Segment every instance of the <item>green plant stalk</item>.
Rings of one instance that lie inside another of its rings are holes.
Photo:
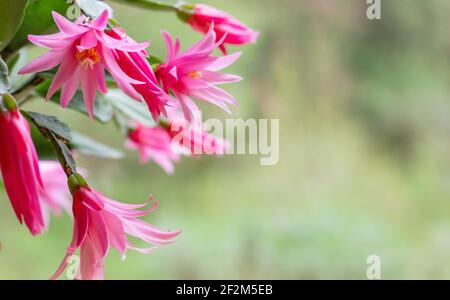
[[[17,100],[19,106],[21,106],[30,99],[33,98],[34,91],[35,87],[42,83],[45,79],[45,78],[36,74],[27,82],[29,83],[26,84],[14,93],[13,95]]]
[[[40,132],[48,139],[57,156],[58,160],[60,163],[64,171],[68,177],[73,174],[76,174],[76,169],[72,168],[70,163],[68,161],[61,148],[61,141],[57,139],[57,138],[50,130],[46,129],[39,128]]]
[[[156,2],[157,1],[143,0],[111,0],[111,1],[124,4],[132,4],[132,5],[152,10],[159,11],[176,12],[178,11],[178,7],[174,5]]]

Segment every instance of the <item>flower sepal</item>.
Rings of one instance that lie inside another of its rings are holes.
[[[194,16],[195,12],[195,4],[190,4],[182,3],[178,5],[177,6],[177,17],[183,22],[188,23],[190,19]]]
[[[13,112],[18,110],[18,106],[16,101],[14,97],[10,94],[7,93],[2,96],[3,100],[3,103],[5,107],[9,112]]]
[[[72,195],[80,188],[87,188],[89,187],[87,181],[78,173],[74,173],[76,174],[71,174],[68,178],[68,186],[70,191]]]

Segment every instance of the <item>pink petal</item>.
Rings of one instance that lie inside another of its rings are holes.
[[[109,247],[109,238],[107,228],[102,214],[96,211],[89,210],[88,215],[89,213],[89,222],[88,235],[91,241],[94,245],[96,250],[101,257],[105,257],[108,251]]]
[[[170,231],[164,231],[153,226],[139,219],[122,219],[125,226],[125,231],[129,234],[139,238],[147,242],[157,245],[169,244],[174,243],[172,239],[179,235],[181,231],[168,232]]]
[[[87,209],[83,207],[82,203],[78,200],[74,198],[74,216],[75,218],[74,243],[72,246],[75,248],[79,247],[85,240],[86,238],[89,224],[88,211]],[[76,197],[76,193],[75,196],[73,197]]]
[[[244,79],[241,77],[236,75],[228,74],[222,74],[205,70],[201,72],[202,74],[201,79],[211,84],[224,84],[242,81]]]
[[[211,25],[208,31],[205,35],[204,38],[195,44],[190,48],[186,51],[186,54],[194,53],[211,52],[213,51],[215,47],[216,35],[214,31],[214,24],[211,24]]]
[[[80,262],[81,262],[80,266],[81,278],[83,280],[102,280],[104,277],[104,270],[103,272],[104,264],[104,259],[96,248],[95,244],[88,239],[83,245],[80,253],[81,257]]]
[[[61,50],[66,48],[72,45],[74,41],[74,38],[68,37],[65,35],[61,33],[55,33],[57,34],[48,35],[44,35],[40,36],[36,35],[28,35],[28,40],[32,43],[38,46],[48,48],[54,50]]]
[[[96,69],[97,73],[98,81],[98,87],[101,93],[106,94],[107,92],[107,87],[105,75],[105,69],[102,65],[98,65]]]
[[[103,212],[104,220],[105,224],[108,229],[108,234],[111,245],[117,249],[121,254],[125,254],[126,250],[126,241],[125,232],[122,223],[119,219],[119,218],[114,215],[109,213]]]
[[[82,35],[81,40],[80,38],[80,43],[77,47],[78,51],[81,52],[88,49],[94,48],[97,46],[98,42],[95,32],[91,30]]]
[[[65,34],[69,36],[73,36],[80,35],[89,30],[89,28],[71,22],[53,10],[52,15],[54,20],[59,29]]]
[[[67,81],[64,85],[62,89],[61,96],[61,105],[63,108],[67,107],[67,106],[74,96],[77,90],[81,77],[81,68],[79,67],[78,66],[73,74]]]
[[[175,49],[173,41],[173,39],[170,34],[166,31],[162,30],[161,33],[165,41],[167,48],[167,59],[165,60],[172,60],[174,57],[176,52]]]
[[[49,100],[56,92],[58,90],[67,82],[71,76],[74,76],[74,74],[78,66],[78,63],[75,58],[68,58],[64,60],[63,60],[50,86],[47,94],[46,99]]]
[[[90,26],[91,27],[101,31],[103,31],[106,27],[108,23],[109,17],[109,12],[106,8],[94,21],[89,24]]]
[[[96,75],[98,66],[95,66],[93,70],[83,70],[81,74],[81,82],[84,102],[89,116],[93,120],[94,118],[94,105],[96,97],[96,93],[99,80]]]
[[[207,67],[206,70],[213,71],[218,71],[229,66],[235,62],[241,56],[242,52],[238,52],[230,55],[220,57],[214,62]]]
[[[55,280],[63,273],[65,269],[68,264],[70,257],[74,254],[70,252],[67,252],[60,264],[56,271],[55,272],[51,277],[50,280]]]
[[[125,82],[129,84],[133,84],[137,85],[139,84],[143,84],[145,83],[134,79],[130,77],[125,73],[123,71],[119,66],[117,63],[110,50],[104,49],[103,54],[103,58],[106,66],[111,75],[115,77],[116,81],[121,81]]]
[[[49,70],[53,68],[57,65],[60,64],[67,52],[65,51],[51,51],[39,57],[21,69],[18,73],[20,74],[35,73],[44,71]]]
[[[103,33],[105,32],[99,32],[101,33],[96,32],[98,39],[103,41],[103,44],[107,47],[111,49],[124,51],[129,52],[139,52],[144,50],[149,47],[150,43],[149,41],[139,43],[133,42],[135,43],[128,43],[126,39],[125,38],[120,40],[113,38],[107,34]]]

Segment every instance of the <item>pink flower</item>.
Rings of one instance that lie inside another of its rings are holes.
[[[57,13],[52,11],[54,20],[61,32],[55,34],[39,36],[31,35],[27,38],[34,44],[51,50],[35,60],[20,70],[20,74],[39,72],[49,70],[59,65],[57,72],[48,91],[47,99],[51,98],[61,88],[61,106],[66,107],[73,97],[81,82],[84,100],[89,115],[93,119],[93,108],[96,97],[96,92],[107,93],[107,88],[105,78],[105,69],[109,72],[118,84],[128,94],[132,92],[126,89],[131,84],[141,84],[141,82],[132,78],[123,72],[117,63],[113,51],[117,50],[133,52],[139,52],[148,47],[148,43],[137,44],[111,38],[103,32],[108,22],[108,13],[106,9],[97,19],[89,22],[85,17],[80,19],[74,24]]]
[[[214,23],[214,27],[217,37],[217,41],[224,39],[220,44],[220,48],[225,55],[227,52],[225,45],[227,44],[236,45],[243,45],[251,43],[255,43],[259,35],[259,33],[253,30],[227,13],[210,6],[202,4],[197,4],[194,8],[194,14],[188,21],[194,30],[205,33],[207,32],[211,24]]]
[[[157,203],[155,202],[149,209],[141,211],[140,209],[149,203],[139,205],[125,204],[109,199],[84,184],[73,191],[73,200],[74,228],[72,241],[64,258],[60,266],[52,277],[52,279],[56,279],[64,270],[68,263],[69,258],[80,247],[80,273],[77,279],[88,280],[94,280],[103,279],[104,260],[108,252],[110,246],[115,248],[124,256],[128,248],[143,253],[150,253],[159,245],[164,245],[172,243],[174,238],[180,233],[179,231],[173,232],[166,232],[146,223],[138,218],[146,215],[156,209]],[[153,245],[147,248],[137,248],[128,241],[126,235],[130,235]]]
[[[58,216],[62,213],[63,210],[70,214],[72,203],[70,192],[67,186],[67,177],[59,162],[55,161],[40,161],[39,165],[41,172],[44,188],[39,189],[39,194],[43,213],[45,228],[48,228],[50,220],[50,212]]]
[[[154,119],[157,121],[161,113],[165,113],[165,105],[171,98],[158,85],[158,83],[152,68],[146,58],[148,54],[145,50],[139,51],[126,51],[118,49],[112,51],[117,60],[119,67],[129,76],[141,82],[143,84],[136,84],[118,81],[118,85],[122,90],[126,91],[129,96],[140,102],[144,100],[148,107]],[[128,38],[122,28],[115,28],[106,32],[106,34],[113,40],[122,41],[126,44],[132,45],[136,45],[136,42],[129,37]]]
[[[224,155],[229,143],[225,140],[214,136],[203,130],[203,124],[198,122],[189,123],[184,118],[176,117],[179,113],[174,113],[172,109],[168,109],[168,113],[171,118],[169,121],[160,121],[161,126],[153,127],[147,127],[140,124],[136,124],[134,129],[129,131],[125,146],[130,149],[139,151],[141,163],[145,164],[152,160],[162,167],[165,172],[169,174],[174,174],[174,163],[180,160],[179,154],[192,155]]]
[[[221,138],[216,137],[204,130],[204,125],[201,121],[188,122],[177,113],[172,113],[172,110],[169,110],[170,120],[167,129],[172,139],[172,144],[175,143],[179,145],[184,153],[194,155],[224,155],[228,146],[228,141]]]
[[[156,71],[156,75],[163,88],[167,92],[172,91],[179,100],[186,118],[191,122],[194,114],[198,109],[191,97],[199,99],[216,105],[229,112],[228,104],[235,105],[237,104],[236,100],[228,93],[215,86],[222,84],[240,81],[242,78],[234,75],[218,73],[218,71],[230,65],[240,57],[241,53],[236,53],[231,55],[220,57],[212,55],[218,44],[221,45],[221,40],[217,45],[216,40],[216,35],[211,24],[210,29],[203,39],[183,53],[180,53],[180,41],[177,39],[175,43],[169,33],[162,32],[166,42],[168,50],[167,58],[166,62],[158,66]]]
[[[0,166],[5,188],[17,217],[20,223],[25,222],[30,231],[34,235],[40,234],[44,227],[44,221],[41,207],[39,199],[39,191],[43,185],[39,168],[38,159],[35,147],[31,138],[29,125],[16,107],[7,111],[0,111],[0,137],[2,141],[0,148]]]
[[[139,151],[141,163],[146,163],[152,160],[156,162],[167,174],[173,174],[174,170],[174,166],[173,163],[179,161],[179,155],[175,152],[173,150],[171,146],[171,137],[166,129],[159,127],[148,127],[138,124],[135,129],[131,130],[128,135],[128,138],[126,142],[126,147],[130,149],[135,149]]]

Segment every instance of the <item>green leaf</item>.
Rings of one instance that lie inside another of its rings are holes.
[[[91,138],[75,132],[72,134],[73,138],[71,144],[77,151],[84,154],[98,157],[102,158],[119,159],[124,156],[122,152],[118,150],[112,148],[96,141]]]
[[[147,60],[148,60],[148,62],[152,65],[159,64],[163,63],[163,60],[160,58],[156,56],[152,55],[150,55]]]
[[[9,43],[21,24],[23,19],[25,10],[28,0],[13,0],[15,1],[7,0],[0,0],[0,51],[6,48]]]
[[[157,1],[143,0],[112,0],[115,2],[126,4],[130,4],[135,6],[152,10],[163,11],[177,11],[178,7],[175,5],[170,4]]]
[[[34,112],[22,111],[23,114],[30,120],[39,128],[44,128],[50,131],[55,134],[58,138],[63,139],[67,141],[71,141],[72,139],[71,131],[68,125],[62,122],[55,117]]]
[[[9,76],[9,72],[7,64],[0,58],[0,94],[3,94],[9,92],[11,88],[11,81]]]
[[[112,18],[113,16],[113,11],[111,7],[107,4],[103,2],[95,0],[76,0],[76,4],[82,9],[85,14],[94,18],[97,18],[106,8],[109,12],[109,17]]]
[[[94,106],[94,118],[103,123],[107,123],[112,119],[114,112],[111,104],[107,101],[106,101],[104,96],[98,93]],[[88,114],[84,103],[82,92],[78,90],[67,107],[87,115]],[[40,96],[45,97],[51,82],[50,80],[46,80],[46,81],[39,85],[35,90]],[[50,100],[58,104],[60,103],[60,92],[57,92]]]
[[[56,11],[65,17],[69,4],[64,0],[29,0],[28,6],[26,8],[22,24],[12,39],[7,49],[12,52],[27,44],[28,41],[27,36],[30,34],[48,34],[56,31],[56,27],[51,12]],[[7,0],[11,2],[16,2],[16,0],[13,1]]]
[[[72,174],[77,173],[76,168],[76,163],[74,159],[71,151],[66,144],[62,141],[58,139],[54,139],[58,145],[59,149],[57,149],[58,155],[59,160],[65,165],[65,172],[68,174]]]
[[[66,143],[70,141],[72,137],[68,125],[60,121],[56,118],[52,116],[49,116],[33,112],[22,111],[21,110],[22,114],[29,120],[50,143],[52,147],[55,152],[57,157],[60,162],[64,167],[66,174],[70,175],[71,174],[76,173],[76,164],[71,152]]]
[[[146,126],[154,126],[155,124],[154,120],[153,120],[146,104],[137,101],[127,96],[117,89],[110,90],[105,96],[105,99],[115,107],[119,111],[130,119],[138,122]]]
[[[37,127],[33,125],[34,126],[30,126],[32,139],[39,156],[40,160],[53,160],[57,157],[56,156],[52,147],[47,138],[44,136],[42,134]]]

